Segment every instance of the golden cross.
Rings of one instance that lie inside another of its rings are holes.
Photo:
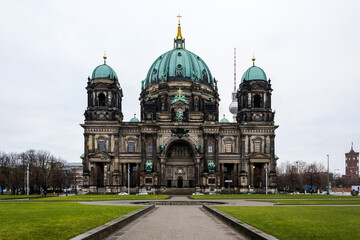
[[[182,91],[180,87],[178,91],[178,96],[181,97],[182,95]]]
[[[183,17],[179,14],[177,17],[179,18],[179,26],[180,24],[180,18]]]

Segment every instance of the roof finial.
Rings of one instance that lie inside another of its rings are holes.
[[[253,53],[253,59],[252,57],[253,65],[254,67],[255,65],[255,61],[256,59]]]
[[[180,18],[183,17],[179,14],[177,17],[179,18],[178,27],[178,31],[176,36],[174,40],[174,48],[184,48],[185,46],[184,42],[184,38],[182,36],[181,31]]]
[[[223,118],[225,118],[225,114],[223,114]]]
[[[180,26],[180,18],[183,17],[179,14],[177,17],[179,18],[178,22],[179,21],[178,25]]]
[[[104,63],[105,65],[106,63],[106,58],[107,60],[106,52],[104,52],[104,57],[103,55]]]
[[[134,113],[134,117],[136,117],[136,113]]]
[[[351,144],[351,151],[353,151],[353,141]]]

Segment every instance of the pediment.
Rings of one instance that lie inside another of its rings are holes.
[[[262,153],[252,153],[254,154],[250,155],[250,160],[255,159],[269,159],[270,161],[270,157],[269,156]]]

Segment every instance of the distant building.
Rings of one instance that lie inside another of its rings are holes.
[[[64,171],[66,171],[70,172],[72,177],[72,181],[70,182],[70,186],[72,189],[76,189],[78,190],[82,188],[83,182],[83,164],[80,162],[76,162],[74,163],[70,163],[66,164],[63,168]]]
[[[359,176],[359,152],[355,152],[353,149],[353,145],[352,143],[351,149],[349,153],[345,153],[345,165],[346,169],[345,174],[346,177],[352,179],[357,179]]]

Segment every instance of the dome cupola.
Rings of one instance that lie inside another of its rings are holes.
[[[112,79],[110,80],[114,79],[118,80],[117,74],[115,72],[110,66],[106,64],[106,61],[107,57],[105,56],[103,57],[104,61],[104,64],[97,66],[93,71],[92,75],[92,79],[103,78]]]
[[[151,66],[147,74],[146,78],[142,82],[142,90],[143,90],[155,84],[172,81],[185,81],[201,83],[205,84],[209,86],[214,89],[217,89],[216,82],[213,78],[209,68],[206,64],[200,57],[193,53],[185,49],[185,40],[181,34],[180,15],[179,16],[178,31],[176,36],[174,39],[174,49],[171,50],[163,54],[156,59]]]
[[[222,120],[221,118],[220,123],[229,123],[229,121],[226,117],[225,119],[225,115],[224,113]]]
[[[130,122],[139,122],[139,120],[136,116],[136,114],[134,114],[134,117],[130,119],[129,123]]]
[[[255,60],[256,60],[253,56],[252,60],[253,62],[253,66],[246,70],[244,74],[242,75],[241,82],[255,80],[262,80],[267,81],[267,78],[265,72],[259,67],[255,66]]]

